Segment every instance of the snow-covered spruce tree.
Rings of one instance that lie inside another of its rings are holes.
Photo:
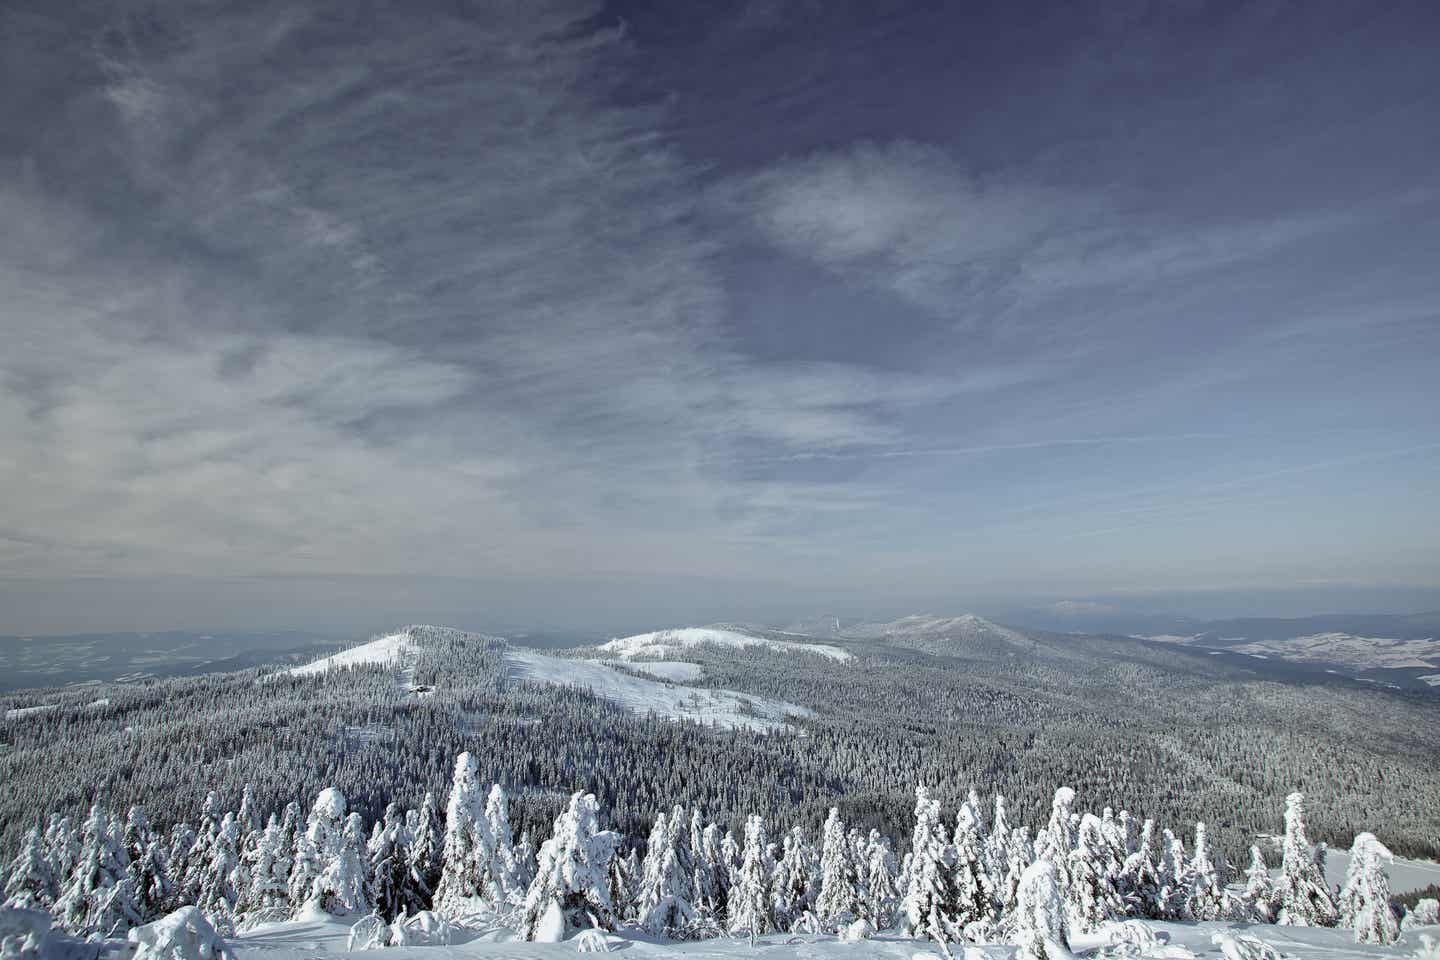
[[[1062,892],[1069,930],[1077,932],[1090,932],[1108,920],[1124,916],[1125,905],[1115,885],[1116,871],[1111,863],[1112,851],[1104,835],[1102,820],[1087,812],[1082,818],[1075,848],[1068,856],[1070,883]]]
[[[1156,914],[1159,919],[1178,920],[1189,919],[1186,904],[1190,883],[1188,858],[1185,853],[1183,841],[1167,828],[1162,833],[1162,853],[1158,869],[1159,887],[1156,897]]]
[[[610,899],[617,924],[632,922],[634,918],[634,891],[638,878],[639,866],[638,851],[632,847],[627,855],[621,856],[618,851],[611,859],[607,869],[607,880]]]
[[[699,848],[694,852],[697,866],[695,888],[696,906],[703,917],[713,920],[723,930],[725,922],[726,904],[731,881],[730,866],[727,861],[724,846],[725,835],[717,824],[710,823],[701,832]]]
[[[30,828],[25,835],[19,852],[9,865],[3,890],[5,906],[13,908],[48,911],[59,895],[59,885],[55,876],[52,864],[47,854],[39,826]]]
[[[951,910],[951,920],[962,931],[971,923],[993,920],[993,882],[985,867],[983,824],[980,819],[978,798],[972,789],[969,799],[961,805],[952,839],[953,858],[954,900]]]
[[[405,821],[397,803],[392,802],[388,805],[382,821],[376,823],[379,832],[372,831],[372,837],[366,848],[368,883],[368,898],[378,916],[389,923],[406,910],[405,887],[409,873],[408,852],[405,845]]]
[[[80,849],[80,840],[74,834],[69,818],[53,813],[48,822],[44,837],[46,853],[58,883],[63,884],[73,871]]]
[[[990,831],[984,842],[984,861],[986,873],[992,885],[992,895],[998,905],[1001,898],[1001,890],[1006,885],[1009,862],[1009,848],[1012,828],[1008,821],[1005,798],[997,793],[994,800]]]
[[[1222,919],[1229,913],[1225,888],[1225,878],[1211,856],[1206,828],[1203,822],[1196,823],[1193,853],[1189,865],[1189,887],[1186,899],[1186,912],[1193,919],[1203,921]]]
[[[1356,837],[1350,850],[1351,858],[1339,905],[1339,924],[1353,929],[1356,942],[1371,944],[1392,944],[1399,938],[1399,925],[1391,903],[1391,892],[1385,866],[1394,859],[1389,850],[1371,833],[1363,832]]]
[[[910,873],[906,893],[901,905],[903,927],[911,936],[928,938],[936,942],[947,953],[946,944],[960,939],[961,935],[951,920],[951,912],[956,899],[953,874],[954,858],[953,848],[946,842],[939,801],[930,798],[924,787],[916,787],[915,825],[912,836]]]
[[[338,849],[314,885],[318,906],[327,913],[338,916],[348,916],[367,913],[371,910],[366,895],[367,875],[365,859],[366,835],[363,818],[357,813],[350,813],[345,821]]]
[[[1263,923],[1272,923],[1273,913],[1274,888],[1266,862],[1258,845],[1251,845],[1250,850],[1250,864],[1246,872],[1246,886],[1241,898],[1241,909],[1236,910],[1240,919]]]
[[[540,848],[536,876],[527,893],[519,930],[520,939],[556,943],[579,930],[590,928],[614,930],[615,916],[608,890],[608,866],[618,847],[619,834],[599,830],[597,806],[594,796],[576,792],[571,798],[566,810],[556,818],[551,837]]]
[[[1014,917],[1010,925],[1013,929],[1012,941],[1017,947],[1016,960],[1066,960],[1070,957],[1064,906],[1056,872],[1052,863],[1042,856],[1025,869],[1019,881]]]
[[[420,808],[414,814],[408,853],[408,869],[404,892],[408,912],[416,912],[432,902],[440,879],[442,863],[442,835],[433,794],[427,790]]]
[[[491,858],[485,873],[486,896],[493,902],[519,905],[523,900],[527,888],[520,885],[515,854],[515,847],[509,814],[507,793],[502,786],[497,783],[492,785],[485,807],[485,817],[491,849]]]
[[[775,865],[771,879],[773,921],[779,929],[790,930],[806,918],[806,914],[812,911],[814,895],[817,887],[815,858],[802,828],[797,825],[784,836],[782,856]]]
[[[487,878],[494,855],[494,847],[485,815],[478,775],[478,765],[472,754],[464,752],[457,757],[447,809],[442,873],[435,896],[435,912],[446,918],[455,918],[474,911],[487,904],[494,905]]]
[[[210,848],[205,857],[206,869],[200,874],[200,887],[195,904],[215,929],[226,937],[235,933],[236,906],[238,898],[233,876],[240,861],[238,847],[240,831],[233,814],[226,813],[214,833]]]
[[[895,912],[898,900],[895,859],[888,840],[877,831],[872,829],[869,834],[866,855],[867,867],[865,884],[862,894],[864,916],[875,930],[889,929],[895,921]]]
[[[77,935],[97,934],[108,937],[121,934],[141,922],[141,915],[135,902],[120,830],[113,829],[109,818],[96,803],[81,828],[81,846],[70,878],[53,906],[52,913],[63,926]]]
[[[132,861],[128,869],[136,904],[142,923],[149,923],[167,914],[174,906],[174,885],[170,878],[161,839],[155,838],[150,841],[138,859]]]
[[[1125,859],[1121,873],[1121,891],[1127,902],[1127,913],[1154,919],[1161,918],[1160,895],[1161,880],[1155,857],[1154,844],[1154,820],[1146,818],[1143,823],[1135,848]]]
[[[262,827],[260,813],[255,803],[251,786],[247,784],[243,787],[240,808],[235,817],[240,834],[244,838],[259,831]]]
[[[148,845],[155,837],[144,809],[138,805],[133,805],[129,808],[122,836],[122,842],[128,858],[132,862],[140,859]]]
[[[208,792],[202,804],[200,824],[191,847],[186,856],[184,873],[178,877],[181,895],[187,903],[198,903],[201,895],[201,890],[210,867],[210,857],[220,825],[223,812],[218,794],[213,790]]]
[[[242,897],[246,916],[268,919],[289,908],[287,876],[283,870],[289,861],[281,821],[272,813],[251,854],[250,871],[250,889]]]
[[[1003,880],[996,889],[997,912],[1003,926],[1014,911],[1021,876],[1034,859],[1034,845],[1030,837],[1028,826],[1011,827],[1010,834],[1005,850],[1006,861],[1003,871]]]
[[[637,914],[640,926],[652,935],[682,939],[698,915],[692,900],[693,875],[684,869],[681,847],[688,844],[689,822],[682,807],[675,807],[668,816],[663,812],[658,814],[648,842],[637,899]]]
[[[517,879],[523,889],[528,890],[530,885],[533,881],[537,867],[538,854],[527,830],[523,832],[515,848]]]
[[[343,835],[347,804],[344,793],[332,787],[320,791],[312,807],[304,832],[297,834],[289,881],[291,903],[297,912],[319,905],[316,901],[320,877],[337,857],[343,844]]]
[[[1051,814],[1046,828],[1036,837],[1035,844],[1036,859],[1047,859],[1054,868],[1057,883],[1063,895],[1069,883],[1069,855],[1075,847],[1077,826],[1072,809],[1076,791],[1069,787],[1063,786],[1056,789],[1052,801]]]
[[[732,885],[728,908],[729,929],[732,934],[748,936],[753,947],[757,938],[773,929],[768,864],[768,842],[762,817],[752,814],[747,820],[743,858]]]
[[[1275,882],[1276,923],[1297,926],[1333,926],[1337,921],[1338,911],[1315,854],[1306,837],[1303,793],[1293,792],[1286,798],[1285,826],[1280,873]]]
[[[857,883],[857,871],[851,856],[849,839],[837,808],[832,807],[823,827],[819,893],[817,897],[815,911],[817,918],[826,930],[836,932],[859,917],[862,911]]]

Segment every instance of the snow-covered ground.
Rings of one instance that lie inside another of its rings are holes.
[[[600,646],[601,650],[624,659],[642,658],[665,659],[685,649],[701,645],[714,645],[738,648],[765,647],[781,651],[807,653],[841,661],[852,659],[852,654],[842,648],[829,645],[778,640],[750,635],[730,630],[711,628],[679,628],[614,639]]]
[[[391,665],[400,664],[415,653],[416,647],[408,632],[404,631],[384,636],[288,671],[291,676],[314,676],[335,669],[373,664]]]
[[[14,719],[18,719],[59,709],[60,704],[44,704],[32,706],[7,709],[5,715],[6,720]]]
[[[1336,663],[1359,669],[1383,669],[1426,668],[1440,666],[1440,643],[1433,639],[1400,639],[1380,637],[1366,637],[1336,632],[1328,632],[1284,639],[1248,643],[1233,647],[1239,652],[1271,655],[1295,662],[1310,663]]]
[[[505,653],[506,674],[510,679],[548,684],[584,687],[596,695],[640,714],[652,713],[672,719],[765,731],[784,729],[786,717],[811,715],[811,710],[794,704],[752,696],[734,691],[692,688],[630,675],[598,661],[558,658],[528,650],[512,649]]]
[[[658,960],[681,957],[696,960],[871,960],[942,960],[935,945],[887,933],[866,941],[842,942],[829,936],[772,934],[761,937],[753,949],[746,939],[723,938],[683,943],[656,943],[616,933],[606,936],[611,952],[622,952],[628,960]],[[1356,945],[1348,930],[1211,923],[1185,924],[1149,922],[1163,944],[1139,957],[1222,960],[1221,946],[1211,942],[1216,933],[1255,938],[1278,949],[1283,955],[1304,960],[1350,960],[1410,957],[1419,945],[1418,933],[1440,934],[1440,927],[1406,932],[1399,943],[1385,947]],[[310,960],[347,955],[348,922],[310,920],[266,926],[238,936],[228,944],[236,960]],[[513,942],[506,931],[492,930],[480,932],[458,931],[449,946],[394,947],[354,956],[404,960],[568,960],[578,955],[577,941],[549,944]],[[951,951],[956,960],[1011,960],[1015,948],[1006,945],[954,946]],[[1096,956],[1100,943],[1096,937],[1076,938],[1071,946],[1079,956]]]
[[[639,672],[664,680],[680,683],[690,683],[703,679],[705,669],[699,664],[682,661],[657,661],[638,659],[633,661],[617,660],[607,662],[622,665],[627,669]]]

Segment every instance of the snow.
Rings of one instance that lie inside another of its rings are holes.
[[[131,930],[128,935],[131,942],[137,945],[133,960],[216,960],[225,953],[225,943],[198,908],[194,906],[185,906],[154,922]]]
[[[1431,686],[1440,686],[1440,673],[1423,675],[1418,678],[1420,680]]]
[[[1415,860],[1396,857],[1384,868],[1390,882],[1392,893],[1399,895],[1422,889],[1433,884],[1440,885],[1440,862]],[[1326,860],[1326,881],[1339,887],[1344,884],[1351,857],[1349,850],[1328,849]]]
[[[314,676],[321,675],[332,669],[338,669],[372,664],[395,665],[408,662],[417,648],[407,631],[384,636],[333,655],[287,671],[290,676]]]
[[[1147,947],[1134,955],[1146,959],[1194,957],[1200,960],[1226,960],[1221,944],[1254,939],[1296,960],[1364,960],[1368,958],[1409,959],[1420,945],[1419,931],[1407,931],[1399,943],[1385,947],[1354,944],[1349,930],[1216,923],[1177,923],[1145,921],[1155,940],[1139,935],[1129,938]],[[745,938],[723,938],[677,943],[656,943],[630,929],[604,936],[606,946],[634,960],[752,960],[759,956],[775,960],[939,960],[937,945],[885,931],[865,940],[845,942],[834,936],[771,934],[760,937],[753,950]],[[573,960],[585,947],[578,936],[562,943],[515,943],[509,930],[455,930],[450,946],[395,946],[364,957],[388,960]],[[342,921],[318,919],[260,926],[229,941],[235,960],[312,960],[320,955],[333,960],[346,956],[350,925]],[[1011,960],[1015,951],[1011,945],[953,945],[952,955],[977,960]],[[1072,939],[1074,952],[1093,951],[1111,937],[1109,931]],[[1437,931],[1431,927],[1424,932],[1433,936]]]
[[[59,709],[60,704],[46,704],[42,705],[7,709],[5,715],[6,720],[16,719],[39,714]]]
[[[1275,640],[1261,641],[1234,647],[1239,653],[1266,654],[1294,662],[1315,663],[1334,663],[1361,669],[1388,669],[1440,667],[1440,643],[1433,638],[1409,639],[1358,636],[1339,632],[1328,632]]]
[[[850,660],[853,655],[842,648],[829,645],[778,640],[750,635],[731,630],[714,628],[681,628],[659,631],[615,639],[601,645],[599,649],[624,659],[643,658],[663,659],[685,649],[701,645],[715,645],[743,649],[754,647],[766,647],[777,651],[807,653],[839,661]]]
[[[785,730],[788,716],[810,716],[812,711],[798,705],[730,691],[686,687],[630,675],[598,661],[557,658],[528,650],[511,649],[505,653],[506,675],[509,679],[536,683],[584,687],[600,697],[642,715],[651,713],[671,719],[764,731]]]
[[[609,661],[609,663],[622,664],[628,669],[644,673],[659,679],[682,683],[694,682],[703,678],[704,670],[701,665],[682,661],[660,661],[638,660],[633,662],[627,661]]]

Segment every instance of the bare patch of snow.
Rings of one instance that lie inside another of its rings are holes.
[[[402,632],[384,636],[333,655],[287,671],[290,676],[314,676],[321,675],[331,670],[372,664],[397,665],[410,658],[416,648],[408,633]]]
[[[17,719],[48,712],[59,709],[60,704],[44,704],[33,706],[7,709],[5,716],[7,720],[10,719]]]
[[[681,683],[690,683],[703,679],[704,671],[702,665],[683,661],[663,661],[641,660],[628,661],[619,660],[607,662],[622,665],[626,668],[649,675],[659,679]],[[604,663],[608,661],[598,661]]]

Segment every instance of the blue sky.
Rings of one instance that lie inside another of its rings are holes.
[[[863,612],[1191,592],[1219,598],[1245,591],[1311,591],[1319,610],[1342,591],[1440,588],[1440,164],[1440,68],[1432,51],[1440,16],[1431,4],[1253,3],[962,4],[761,2],[695,5],[620,3],[15,3],[0,13],[0,437],[0,588],[19,630],[245,624],[248,617],[317,623],[439,610],[469,621],[572,623],[825,609]]]

